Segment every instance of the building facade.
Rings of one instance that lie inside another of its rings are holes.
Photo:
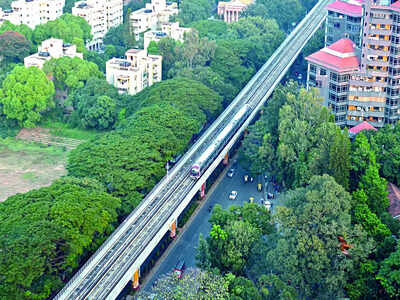
[[[123,23],[123,0],[88,0],[84,1],[77,1],[72,9],[72,15],[79,16],[85,19],[91,27],[91,33],[93,37],[91,41],[86,44],[87,48],[91,50],[97,50],[101,48],[103,44],[103,38],[110,29]]]
[[[148,86],[150,86],[157,82],[161,81],[162,71],[162,57],[158,55],[148,55],[146,50],[142,49],[130,49],[125,54],[126,58],[124,59],[113,58],[106,62],[106,78],[108,82],[116,87],[120,93],[126,93],[133,95],[139,92]]]
[[[165,37],[169,37],[175,40],[179,41],[183,43],[184,41],[184,34],[187,32],[191,31],[191,28],[184,28],[179,26],[179,22],[163,22],[165,23],[161,23],[161,30],[159,31],[149,31],[144,33],[144,49],[147,49],[148,46],[151,41],[158,42],[163,38]]]
[[[248,4],[245,3],[239,0],[233,0],[235,1],[226,2],[222,2],[222,1],[218,3],[217,11],[218,15],[222,17],[223,15],[224,22],[228,23],[237,22],[239,19],[240,14],[245,10]]]
[[[351,71],[342,78],[343,82],[339,86],[329,77],[326,84],[320,83],[315,75],[319,74],[317,68],[323,66],[316,59],[322,50],[307,57],[308,63],[308,86],[315,86],[320,88],[321,94],[334,113],[336,122],[342,126],[353,126],[365,121],[378,128],[387,123],[396,123],[400,118],[399,100],[400,96],[400,0],[392,4],[386,0],[365,0],[362,6],[363,12],[360,47],[359,51],[355,51],[359,60],[358,70]],[[349,43],[347,39],[346,43],[341,42],[342,46]],[[347,86],[344,90],[341,85]],[[324,89],[328,86],[328,92]],[[342,119],[345,114],[345,120]]]
[[[139,38],[140,34],[150,29],[154,31],[160,29],[162,23],[169,22],[169,18],[173,15],[178,14],[178,10],[177,3],[173,2],[167,2],[164,0],[152,0],[151,3],[146,3],[146,7],[132,12],[129,17],[130,19],[130,26],[131,30],[135,35],[136,40],[140,39]]]
[[[350,38],[359,48],[361,45],[361,31],[363,10],[362,7],[362,0],[338,0],[326,6],[328,12],[326,20],[325,37],[325,46],[328,46],[342,38]]]
[[[76,46],[72,44],[66,44],[60,39],[51,38],[42,42],[42,43],[38,48],[38,52],[29,56],[24,58],[24,63],[25,67],[29,67],[33,66],[37,67],[41,69],[46,61],[50,60],[52,58],[60,58],[66,56],[71,57],[78,57],[83,59],[83,54],[76,51]]]
[[[11,2],[11,9],[5,10],[0,10],[0,20],[2,21],[7,20],[16,25],[20,25],[23,24],[28,26],[33,29],[38,25],[44,24],[48,22],[56,19],[63,14],[63,8],[66,0],[18,0]]]

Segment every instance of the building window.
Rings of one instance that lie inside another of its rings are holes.
[[[315,73],[316,73],[316,66],[312,64],[310,64],[310,72]]]
[[[327,74],[325,69],[321,68],[320,71],[320,75],[326,75]]]

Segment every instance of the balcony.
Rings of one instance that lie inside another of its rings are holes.
[[[384,35],[390,35],[392,34],[392,30],[390,29],[382,29],[374,28],[370,27],[369,29],[369,33],[373,34]]]
[[[385,51],[383,50],[379,50],[368,48],[367,51],[367,55],[371,55],[384,56],[389,56],[390,53],[389,48],[387,48],[389,49]]]
[[[349,100],[348,103],[348,105],[356,106],[360,106],[360,104],[367,107],[385,107],[385,102],[369,101],[363,101],[353,100]]]
[[[368,44],[374,45],[389,46],[391,45],[391,41],[389,40],[382,40],[370,38],[368,38],[367,41]]]
[[[384,19],[376,18],[372,18],[370,21],[370,23],[375,24],[381,24],[385,25],[387,24],[391,25],[392,23],[392,19]]]
[[[349,92],[349,96],[367,97],[385,97],[388,95],[384,92],[368,91],[350,90]]]
[[[389,65],[389,61],[377,60],[373,60],[367,59],[366,64],[369,65],[373,66],[388,67]]]

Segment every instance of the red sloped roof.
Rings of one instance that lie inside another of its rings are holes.
[[[395,185],[391,183],[388,183],[388,197],[390,201],[390,205],[388,209],[388,210],[392,217],[395,217],[400,215],[400,192],[399,188]]]
[[[340,53],[350,53],[354,52],[354,45],[353,41],[347,38],[342,38],[331,45],[327,48],[336,51]]]
[[[391,6],[396,7],[400,7],[400,1],[396,1],[396,2],[391,5]]]
[[[325,48],[321,50],[306,57],[305,59],[315,63],[337,71],[348,71],[360,68],[359,67],[359,60],[354,51],[354,43],[350,39],[344,38]]]
[[[348,130],[349,133],[358,134],[360,131],[365,130],[376,130],[374,131],[378,130],[366,121],[364,121],[355,126]]]
[[[350,3],[338,0],[326,6],[327,9],[348,15],[354,16],[357,17],[361,17],[362,15],[362,6],[360,5]],[[356,2],[360,2],[362,1],[358,1]]]

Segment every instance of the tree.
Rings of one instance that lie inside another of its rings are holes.
[[[385,259],[382,263],[380,267],[379,272],[376,278],[384,288],[387,294],[392,298],[397,299],[400,295],[400,279],[399,275],[400,269],[400,247],[398,246],[396,251],[391,254],[389,258]]]
[[[363,189],[359,189],[353,193],[353,198],[354,206],[353,208],[354,222],[362,225],[365,231],[367,232],[375,239],[379,242],[383,242],[384,238],[391,235],[389,228],[384,224],[380,220],[375,213],[372,212],[367,204],[368,202],[368,197]]]
[[[367,167],[371,164],[376,164],[376,158],[375,154],[370,145],[365,135],[361,131],[357,136],[355,140],[353,141],[351,149],[351,165],[350,176],[351,180],[350,183],[352,192],[357,189],[362,176],[365,174]]]
[[[228,284],[223,276],[199,269],[189,268],[180,279],[173,273],[165,275],[158,279],[154,287],[149,292],[143,291],[139,293],[139,298],[144,299],[155,299],[153,300],[162,299],[177,299],[175,300],[183,299],[194,300],[201,299],[199,300],[214,299],[218,300],[229,299]]]
[[[148,54],[154,55],[158,55],[160,54],[159,51],[157,43],[155,41],[151,41],[149,44],[148,49],[147,47]]]
[[[10,299],[45,299],[62,287],[64,282],[72,275],[72,271],[77,268],[82,258],[95,250],[113,229],[112,225],[116,220],[116,211],[120,204],[120,200],[105,193],[103,186],[94,180],[86,178],[80,179],[65,177],[54,182],[51,186],[12,196],[0,204],[0,248],[2,252],[0,260],[0,296]]]
[[[179,13],[176,18],[181,24],[186,25],[190,24],[191,22],[208,19],[210,15],[212,8],[213,0],[186,0],[181,2],[180,6]]]
[[[351,152],[351,146],[349,138],[347,129],[342,133],[339,127],[336,127],[336,130],[334,138],[330,146],[329,161],[329,165],[330,173],[340,185],[342,185],[347,191],[349,188],[349,180],[351,164],[350,162]]]
[[[24,57],[28,56],[31,49],[32,45],[25,37],[25,36],[19,33],[11,31],[8,31],[0,34],[0,57],[7,62],[23,62]]]
[[[70,119],[70,123],[74,126],[80,126],[88,128],[108,129],[112,127],[117,119],[117,115],[120,110],[125,104],[126,95],[120,95],[115,87],[109,84],[105,79],[101,79],[96,77],[91,77],[83,87],[75,90],[68,96],[67,103],[72,104],[74,111]]]
[[[400,123],[398,122],[393,125],[387,125],[383,128],[378,131],[372,133],[368,133],[370,143],[375,144],[374,151],[376,154],[376,159],[380,166],[381,166],[380,171],[381,175],[389,181],[394,183],[400,186],[400,174],[398,171],[400,168]]]
[[[274,273],[280,279],[282,283],[295,288],[300,298],[308,297],[314,299],[333,299],[344,295],[343,289],[349,276],[353,271],[353,265],[366,258],[373,248],[373,244],[359,226],[351,226],[350,214],[351,200],[350,195],[328,175],[312,177],[309,185],[304,188],[299,188],[286,194],[284,202],[288,207],[278,207],[277,222],[280,224],[276,247],[268,252],[267,258],[270,268],[266,270],[264,274]],[[342,253],[338,241],[338,236],[343,236],[351,246],[348,250],[351,260]]]
[[[262,234],[267,234],[272,232],[273,228],[270,222],[270,215],[266,208],[255,204],[247,204],[242,207],[238,206],[231,206],[228,210],[223,210],[218,204],[214,207],[212,216],[209,221],[212,225],[209,238],[207,236],[207,246],[204,241],[200,240],[197,254],[198,264],[202,266],[217,267],[222,273],[231,272],[237,275],[243,275],[245,267],[254,244],[258,241]]]
[[[215,92],[204,85],[202,83],[184,78],[178,78],[170,80],[163,81],[152,86],[144,90],[132,97],[132,100],[130,100],[127,108],[127,114],[130,115],[134,113],[138,108],[155,104],[170,103],[191,118],[196,120],[200,128],[206,121],[214,119],[217,116],[221,109],[222,97]]]
[[[113,45],[116,50],[116,57],[123,57],[128,49],[133,48],[138,45],[133,34],[132,36],[129,26],[129,17],[124,18],[124,23],[116,27],[112,27],[107,33],[104,38],[104,45]]]
[[[388,192],[387,191],[387,183],[385,179],[379,176],[379,170],[377,165],[371,163],[367,168],[364,175],[361,179],[360,183],[360,187],[363,188],[367,196],[368,200],[367,204],[371,211],[378,215],[382,214],[386,210],[389,205],[389,200],[387,196]]]
[[[85,50],[84,44],[92,38],[91,31],[91,27],[84,18],[72,15],[67,13],[56,19],[56,20],[47,22],[47,23],[36,26],[33,32],[33,39],[34,43],[39,44],[43,41],[50,38],[55,38],[62,39],[66,43],[72,43],[76,45],[79,52],[83,52],[87,50]]]
[[[7,20],[5,20],[0,27],[0,34],[4,33],[8,31],[12,31],[17,32],[25,36],[26,39],[32,42],[33,42],[33,32],[31,28],[24,24],[19,25],[15,25],[10,22]]]
[[[191,27],[196,29],[198,31],[199,35],[200,38],[205,37],[207,37],[212,40],[216,40],[221,38],[225,35],[227,30],[228,24],[224,22],[220,22],[219,20],[210,20],[206,19],[208,20],[202,20],[191,23]]]
[[[162,76],[163,80],[167,79],[172,77],[168,75],[171,69],[174,65],[177,60],[176,51],[177,42],[173,39],[169,37],[164,37],[166,38],[161,39],[159,43],[157,44],[159,53],[163,57],[162,62]]]
[[[292,28],[292,23],[298,22],[304,11],[304,10],[299,0],[276,1],[272,0],[262,0],[250,5],[244,12],[244,16],[258,16],[275,19],[281,28],[287,32]]]
[[[53,100],[54,90],[54,85],[45,75],[43,71],[34,67],[26,68],[22,66],[16,66],[6,78],[0,90],[0,103],[2,106],[2,113],[5,114],[8,119],[13,119],[17,120],[20,126],[29,127],[33,127],[41,118],[41,113],[54,106]]]
[[[43,71],[50,77],[51,77],[54,83],[56,88],[60,90],[64,90],[68,93],[75,90],[75,89],[82,88],[87,81],[91,78],[103,78],[104,76],[99,70],[97,65],[94,64],[94,63],[83,60],[77,57],[72,58],[68,57],[62,57],[57,59],[52,59],[46,62],[43,67]]]
[[[256,287],[252,281],[244,277],[240,276],[236,276],[231,273],[229,273],[224,276],[229,283],[229,291],[230,295],[231,295],[229,299],[236,300],[261,300],[262,298],[259,292]]]

